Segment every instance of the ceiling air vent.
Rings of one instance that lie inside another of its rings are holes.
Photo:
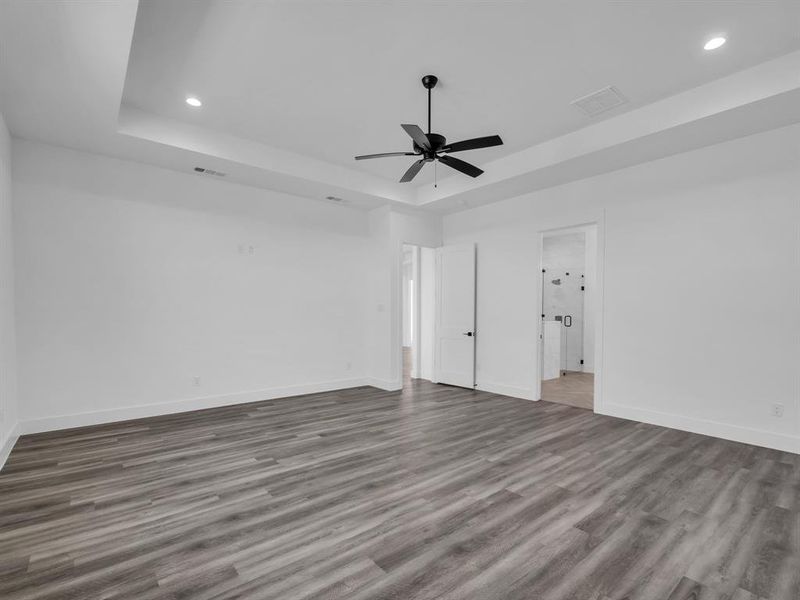
[[[223,177],[228,174],[221,172],[206,168],[200,167],[194,167],[194,171],[202,174],[215,176],[219,177]]]
[[[587,115],[592,117],[628,102],[619,90],[612,86],[609,86],[580,98],[573,101],[570,104],[576,107]]]

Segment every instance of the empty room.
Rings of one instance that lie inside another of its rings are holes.
[[[0,597],[4,600],[800,600],[800,3],[796,0],[539,0],[0,0]]]

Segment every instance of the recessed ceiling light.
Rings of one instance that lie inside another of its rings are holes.
[[[198,98],[193,96],[189,96],[185,100],[187,104],[193,107],[201,107],[202,103]]]
[[[716,49],[720,47],[726,43],[726,37],[714,37],[707,41],[704,46],[704,50],[712,50]]]

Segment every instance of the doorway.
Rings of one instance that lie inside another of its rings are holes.
[[[402,248],[401,279],[401,299],[402,385],[404,389],[424,380],[429,382],[434,380],[434,326],[435,304],[435,249],[426,247],[404,244]]]
[[[540,372],[541,376],[541,399],[590,410],[594,410],[594,336],[596,305],[596,264],[597,233],[596,224],[543,233],[541,251],[541,286],[542,294],[541,315],[542,323]]]

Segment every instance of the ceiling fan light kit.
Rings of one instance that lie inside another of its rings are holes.
[[[431,132],[431,92],[438,82],[438,78],[434,75],[427,75],[422,78],[422,83],[428,94],[428,130],[426,134],[418,125],[410,124],[400,125],[412,139],[412,152],[394,152],[355,156],[355,160],[360,160],[396,156],[416,156],[421,158],[413,163],[400,180],[401,184],[412,181],[426,163],[437,161],[474,178],[479,176],[484,172],[480,168],[450,155],[455,152],[498,146],[503,144],[502,139],[497,135],[476,138],[448,144],[444,135]]]

